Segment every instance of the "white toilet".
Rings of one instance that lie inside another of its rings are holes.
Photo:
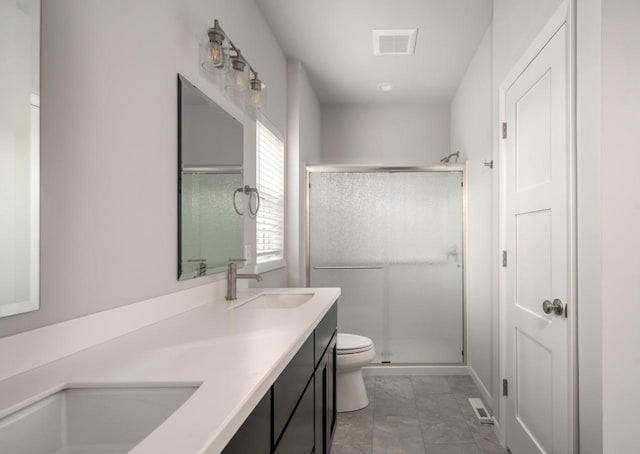
[[[337,398],[337,412],[348,412],[358,410],[367,406],[369,402],[367,396],[362,375],[362,367],[371,362],[375,356],[375,352],[373,342],[369,338],[352,334],[338,333],[337,340],[337,357],[336,364],[337,382],[336,386]]]

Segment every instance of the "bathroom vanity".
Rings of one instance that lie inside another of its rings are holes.
[[[130,319],[133,312],[141,321],[146,309],[134,307],[142,304],[155,313],[163,310],[161,301],[156,311],[148,301],[79,319],[20,334],[21,339],[0,338],[0,356],[15,342],[51,342],[51,351],[59,350],[56,343],[81,345],[79,335],[98,335],[88,330],[91,323],[101,327],[128,315],[128,332],[107,341],[79,347],[75,353],[56,358],[40,358],[38,366],[17,374],[16,367],[4,364],[0,374],[11,375],[0,382],[0,453],[17,446],[2,443],[25,443],[30,439],[42,441],[42,428],[22,417],[48,402],[69,399],[87,403],[97,392],[101,402],[109,403],[110,396],[133,395],[149,401],[149,409],[168,399],[174,404],[162,419],[147,425],[147,434],[135,440],[122,430],[110,429],[109,443],[121,449],[108,452],[141,454],[182,453],[325,453],[329,452],[336,420],[335,403],[335,367],[338,288],[278,289],[239,293],[237,302],[229,303],[216,294],[167,318],[136,326]],[[58,449],[55,434],[45,441]],[[174,294],[171,307],[180,299],[180,294]],[[74,420],[83,421],[79,413],[69,416]]]
[[[334,303],[313,332],[307,339],[223,451],[223,454],[261,453],[294,454],[313,452],[317,454],[329,453],[336,422],[336,396],[335,392],[336,374],[337,303]]]

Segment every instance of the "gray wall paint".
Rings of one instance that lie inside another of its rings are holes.
[[[305,164],[318,163],[320,159],[321,145],[321,107],[316,94],[300,61],[296,60],[290,60],[287,65],[288,99],[288,116],[289,120],[288,131],[288,190],[287,253],[288,274],[287,284],[293,287],[304,286],[306,277],[306,179]]]
[[[602,26],[602,9],[601,0],[581,0],[577,13],[577,189],[578,295],[578,357],[580,448],[581,454],[599,454],[603,452],[602,429],[602,264],[601,218],[602,214],[601,177],[602,111],[602,48],[601,44]]]
[[[252,121],[233,107],[198,66],[198,44],[215,17],[255,67],[269,88],[268,118],[284,131],[286,120],[286,61],[265,20],[252,0],[137,0],[87,1],[60,0],[43,4],[42,31],[42,241],[41,310],[0,320],[0,337],[188,288],[221,279],[220,275],[180,283],[176,281],[177,227],[176,178],[177,152],[177,113],[176,74],[180,72],[245,124],[245,163],[248,167],[247,179],[255,176],[255,129]],[[96,34],[96,26],[109,32]]]
[[[603,453],[636,453],[640,444],[640,433],[637,422],[638,405],[640,401],[640,330],[637,325],[640,318],[640,199],[640,190],[637,122],[640,115],[640,83],[640,3],[632,0],[608,0],[602,2],[602,157],[600,161],[601,183],[602,310],[602,369]]]
[[[493,227],[491,215],[493,211],[493,181],[494,171],[482,164],[492,159],[492,56],[491,46],[492,30],[489,26],[464,76],[451,105],[451,150],[460,150],[462,159],[468,159],[468,241],[467,258],[468,350],[467,355],[468,363],[473,369],[489,393],[493,394],[494,375],[493,364],[494,360],[493,329],[493,269],[491,265],[493,257]],[[495,403],[487,403],[494,407]]]
[[[322,163],[342,164],[351,163],[423,163],[436,162],[449,153],[449,105],[354,106],[326,105],[322,107],[322,118],[321,153]]]

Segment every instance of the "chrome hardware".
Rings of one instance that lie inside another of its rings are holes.
[[[489,167],[489,168],[493,169],[494,165],[494,161],[493,160],[489,161],[485,160],[483,164],[485,167]]]
[[[383,269],[383,266],[371,265],[363,265],[359,266],[314,266],[313,269],[320,270],[357,270],[359,269],[366,270]]]
[[[543,310],[545,314],[551,314],[552,312],[559,316],[564,314],[565,307],[561,300],[557,299],[553,299],[553,303],[546,299],[543,303]]]
[[[196,271],[196,276],[194,277],[198,277],[205,276],[207,270],[206,259],[189,259],[188,262],[196,263],[199,262],[198,267]]]
[[[227,281],[226,300],[230,301],[237,299],[237,279],[254,279],[258,282],[262,282],[262,277],[258,274],[237,274],[237,264],[239,263],[246,262],[246,259],[229,259],[227,277]]]
[[[245,185],[243,188],[239,188],[234,191],[233,198],[233,207],[237,214],[242,216],[244,213],[239,210],[236,203],[236,197],[238,193],[250,196],[249,197],[249,211],[252,216],[256,216],[260,208],[260,196],[257,188],[252,188],[248,185]],[[251,201],[254,197],[255,194],[256,206],[255,210],[252,210],[251,205]]]

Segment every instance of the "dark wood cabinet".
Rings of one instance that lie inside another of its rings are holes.
[[[330,452],[337,419],[335,386],[336,382],[336,371],[335,367],[337,350],[336,349],[336,335],[335,333],[327,348],[322,356],[317,366],[314,377],[315,387],[315,454],[329,454]]]
[[[314,393],[313,380],[311,380],[305,390],[280,440],[275,449],[275,454],[292,454],[311,453],[314,448]]]
[[[270,389],[249,416],[222,452],[222,454],[245,454],[249,453],[256,454],[269,454],[271,451],[271,399],[272,394]]]
[[[306,386],[313,376],[314,368],[314,334],[312,333],[273,385],[273,405],[274,439],[277,443],[299,400]]]
[[[337,327],[337,304],[334,304],[320,322],[314,331],[315,335],[315,354],[316,366],[320,361],[333,337]]]
[[[329,454],[336,424],[336,376],[337,302],[335,302],[313,332],[301,347],[267,393],[240,428],[222,452],[224,454],[312,454]]]

